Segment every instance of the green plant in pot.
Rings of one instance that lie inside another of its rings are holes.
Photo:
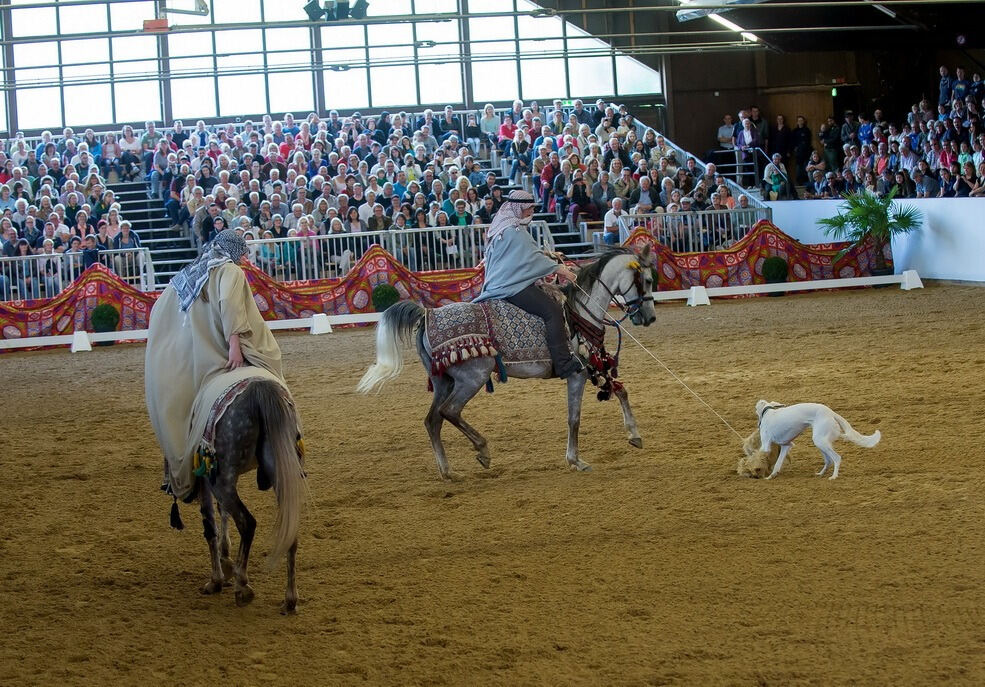
[[[97,333],[115,331],[120,321],[120,315],[117,309],[113,305],[104,303],[97,306],[91,312],[90,319],[93,331]],[[96,345],[112,345],[113,341],[108,342],[100,342]]]
[[[400,297],[399,293],[392,285],[384,283],[377,286],[373,289],[372,296],[372,301],[374,308],[377,312],[383,312],[388,308],[399,301]]]
[[[843,195],[844,201],[837,216],[816,220],[827,234],[837,240],[860,244],[871,238],[875,252],[875,269],[871,271],[873,275],[885,275],[893,273],[886,263],[885,250],[895,236],[906,234],[921,228],[924,215],[912,205],[892,207],[893,200],[898,190],[894,187],[886,197],[880,198],[864,191]]]
[[[762,273],[767,284],[782,283],[787,281],[789,269],[787,261],[780,257],[776,256],[772,256],[764,260],[762,268]],[[776,297],[784,295],[784,292],[773,292],[768,295]]]

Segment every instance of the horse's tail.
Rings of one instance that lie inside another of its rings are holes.
[[[403,360],[399,346],[401,340],[406,344],[411,343],[411,335],[425,315],[425,308],[412,301],[400,301],[385,310],[378,326],[376,340],[377,360],[366,372],[357,386],[357,392],[365,394],[378,389],[387,382],[399,376],[403,366]]]
[[[846,419],[836,413],[835,417],[843,432],[842,437],[862,447],[871,448],[878,444],[881,438],[881,433],[878,429],[872,435],[861,435],[858,431],[854,429]]]
[[[297,418],[283,388],[273,380],[261,380],[252,384],[260,414],[263,430],[263,444],[260,449],[259,458],[268,476],[273,476],[273,484],[278,503],[278,510],[272,533],[272,545],[268,560],[268,568],[272,568],[289,549],[296,543],[301,516],[307,493]]]

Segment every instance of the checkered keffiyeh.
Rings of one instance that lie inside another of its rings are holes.
[[[528,192],[518,189],[513,191],[505,198],[504,202],[497,212],[486,234],[487,241],[493,242],[499,239],[507,229],[512,228],[517,229],[526,228],[533,217],[522,218],[522,213],[529,206],[535,203],[533,196]]]
[[[238,263],[248,252],[246,241],[231,230],[226,230],[221,232],[210,242],[205,247],[203,254],[173,277],[171,284],[179,296],[179,309],[183,312],[187,311],[203,289],[212,270],[227,262]]]

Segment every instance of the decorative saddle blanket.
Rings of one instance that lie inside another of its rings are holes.
[[[546,330],[543,320],[504,300],[492,300],[479,303],[455,303],[427,311],[425,319],[425,336],[432,360],[432,374],[441,374],[451,366],[473,358],[499,356],[505,365],[547,362],[551,360],[546,344]]]
[[[253,381],[264,379],[276,382],[291,403],[290,394],[279,378],[265,369],[244,364],[241,368],[214,375],[199,391],[195,400],[185,453],[180,456],[167,457],[165,463],[165,482],[161,489],[187,502],[194,499],[197,494],[195,489],[197,476],[214,480],[217,467],[215,452],[215,434],[217,426],[226,412]]]

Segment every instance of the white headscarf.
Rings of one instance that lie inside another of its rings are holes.
[[[532,219],[532,215],[525,218],[521,216],[526,209],[535,203],[533,196],[529,193],[520,189],[516,189],[509,194],[495,215],[486,234],[487,242],[492,243],[499,239],[507,229],[513,228],[517,230],[524,229],[529,225]]]

